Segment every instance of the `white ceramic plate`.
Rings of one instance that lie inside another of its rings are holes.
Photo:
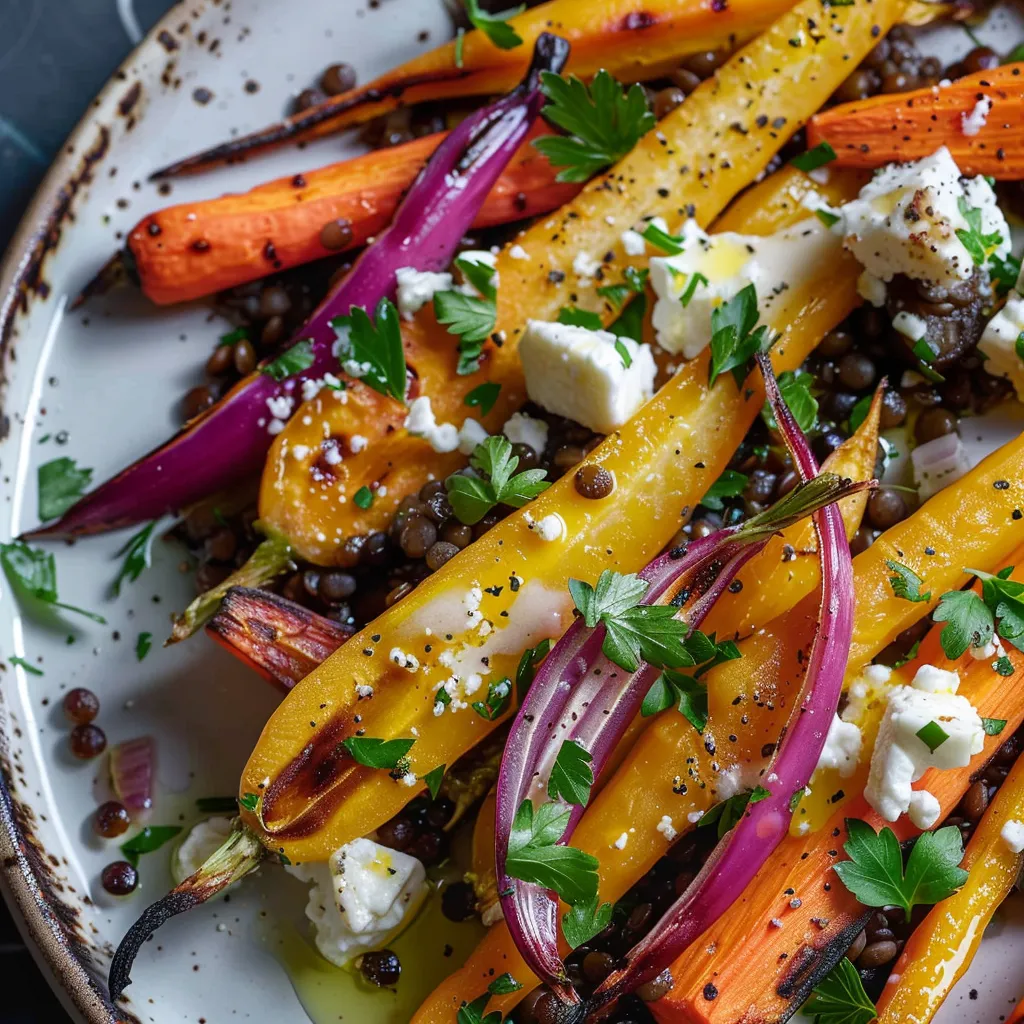
[[[35,524],[36,467],[63,454],[77,459],[101,480],[167,436],[177,424],[176,403],[201,370],[219,326],[202,303],[160,311],[128,291],[68,314],[67,304],[142,214],[168,202],[233,190],[336,160],[354,147],[350,138],[334,138],[174,183],[170,198],[144,179],[153,167],[279,116],[287,99],[331,61],[350,61],[363,81],[445,39],[451,26],[439,0],[189,0],[174,7],[92,104],[26,215],[0,275],[5,386],[0,424],[0,538],[6,539]],[[56,548],[61,599],[105,614],[106,628],[71,615],[47,623],[23,615],[0,580],[0,758],[9,797],[0,799],[0,846],[5,894],[70,1011],[90,1023],[115,1020],[103,987],[110,951],[140,909],[167,889],[169,847],[144,857],[138,894],[118,903],[104,896],[97,877],[114,850],[91,834],[90,817],[105,792],[105,761],[78,763],[69,756],[60,700],[69,687],[86,686],[102,697],[99,721],[111,742],[152,734],[159,746],[159,788],[153,824],[195,821],[194,798],[235,793],[239,769],[278,697],[270,687],[203,638],[135,660],[135,637],[144,631],[164,637],[172,610],[182,608],[192,594],[192,580],[179,572],[180,550],[158,542],[153,568],[115,600],[108,594],[128,532]],[[158,1023],[244,1019],[302,1022],[308,1013],[318,1020],[404,1021],[432,978],[403,977],[404,1000],[375,994],[371,1004],[336,985],[336,971],[322,964],[301,937],[302,887],[276,871],[164,927],[138,958],[127,1006],[138,1018]],[[1003,912],[976,963],[941,1015],[941,1021],[995,1021],[1023,991],[1019,968],[1024,928]],[[1003,17],[985,31],[1000,46],[1023,35]],[[970,47],[966,35],[953,30],[942,32],[941,49]],[[21,656],[44,671],[41,677],[9,666],[9,657]],[[199,86],[214,94],[204,106],[192,97]],[[1002,421],[1003,438],[1020,427],[1013,419]]]

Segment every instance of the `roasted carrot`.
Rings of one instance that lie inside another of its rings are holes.
[[[737,1021],[780,1021],[786,1019],[843,954],[869,914],[830,870],[841,856],[847,818],[861,818],[877,830],[886,825],[860,796],[835,810],[825,827],[805,837],[793,836],[786,840],[729,911],[672,965],[673,990],[650,1008],[663,1024],[733,1024]],[[915,786],[935,794],[943,816],[951,813],[979,768],[1024,720],[1024,655],[1014,649],[1008,653],[1015,671],[1005,678],[994,672],[989,663],[966,657],[955,663],[943,656],[937,628],[926,636],[916,661],[904,669],[908,680],[920,663],[959,671],[961,692],[983,715],[1007,720],[1002,736],[986,736],[985,749],[966,768],[941,771],[930,769]],[[906,815],[890,826],[901,841],[919,834]],[[1024,560],[1024,548],[1017,548],[1010,561]],[[1017,571],[1014,578],[1024,579],[1024,571]]]
[[[906,93],[884,95],[831,108],[814,115],[808,127],[808,145],[831,144],[837,155],[835,166],[873,168],[895,161],[910,161],[926,157],[942,146],[947,146],[962,172],[969,175],[989,175],[1002,180],[1015,180],[1024,176],[1024,136],[1019,129],[1024,115],[1024,63],[1012,63],[966,76],[947,86],[930,87]]]
[[[206,628],[210,636],[269,680],[288,690],[334,652],[354,632],[353,628],[328,619],[269,591],[235,586],[227,591],[217,613]]]
[[[905,1021],[928,1024],[976,955],[984,932],[994,913],[1018,882],[1024,856],[1013,851],[1000,833],[1007,822],[1024,820],[1024,762],[1024,758],[1017,760],[971,837],[961,866],[970,874],[961,890],[934,907],[914,930],[890,976],[877,1004],[878,1024],[898,1024]]]
[[[1022,999],[1016,1006],[1007,1020],[1004,1024],[1022,1024],[1024,1021],[1024,999]]]
[[[497,49],[481,31],[469,31],[461,41],[461,63],[456,56],[456,41],[451,41],[363,85],[253,133],[226,142],[159,169],[153,178],[186,173],[282,144],[330,134],[402,107],[425,101],[507,92],[523,76],[535,38],[543,31],[553,31],[570,42],[572,51],[567,71],[587,78],[603,67],[622,81],[639,81],[667,73],[686,55],[735,47],[752,38],[794,4],[794,0],[732,0],[728,4],[702,0],[552,0],[534,7],[509,21],[524,43],[509,50]]]
[[[145,294],[158,305],[186,301],[364,244],[388,224],[403,194],[447,133],[439,133],[304,173],[266,183],[247,192],[166,207],[143,218],[128,235],[124,258]],[[538,124],[495,184],[473,225],[479,229],[547,212],[570,200],[583,186],[555,181],[556,170],[529,142],[550,130]],[[351,233],[342,245],[325,246],[322,232],[327,223],[345,221]]]

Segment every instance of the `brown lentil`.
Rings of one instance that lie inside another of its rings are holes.
[[[105,750],[107,743],[105,733],[96,725],[90,723],[77,725],[72,729],[69,740],[71,753],[76,757],[85,760],[99,756]]]
[[[220,376],[229,372],[233,367],[233,347],[229,344],[219,344],[206,362],[206,372],[212,376]]]
[[[858,967],[864,969],[870,969],[878,967],[895,959],[898,951],[895,941],[886,939],[881,941],[871,943],[867,945],[856,961]]]
[[[364,977],[373,984],[379,987],[389,987],[398,983],[401,973],[401,963],[396,954],[390,950],[385,950],[365,953],[361,958],[359,966]]]
[[[342,250],[351,245],[353,238],[351,222],[345,217],[327,222],[321,229],[319,239],[322,246],[329,250]]]
[[[97,809],[94,816],[93,825],[96,834],[105,838],[114,838],[124,833],[132,823],[127,807],[115,800],[103,802]]]
[[[105,867],[101,874],[101,883],[105,891],[116,896],[123,896],[128,895],[134,891],[138,884],[138,873],[136,869],[131,863],[122,860],[113,862]]]
[[[335,96],[350,90],[356,85],[357,77],[354,67],[347,63],[337,63],[327,67],[320,78],[320,87],[327,96]]]
[[[914,434],[916,440],[920,445],[955,432],[959,423],[955,414],[940,406],[927,409],[921,413],[914,425]]]
[[[254,370],[256,365],[256,356],[254,348],[250,341],[243,339],[235,344],[233,351],[233,358],[236,371],[240,376],[246,376]]]
[[[868,520],[875,529],[885,530],[906,518],[907,512],[906,504],[902,496],[895,490],[883,487],[876,490],[868,500],[867,511]]]
[[[212,390],[209,386],[199,385],[189,390],[185,395],[182,402],[182,413],[185,419],[189,420],[197,416],[212,406],[215,400]]]
[[[614,479],[611,473],[603,467],[589,462],[576,471],[574,482],[576,491],[584,498],[595,500],[603,499],[612,493],[614,486]]]
[[[63,709],[67,717],[71,722],[82,725],[90,723],[97,717],[100,707],[99,699],[93,692],[85,688],[78,687],[68,691],[63,700]]]
[[[427,552],[426,559],[427,566],[434,571],[438,570],[459,552],[459,548],[455,545],[446,541],[441,540],[434,543]]]

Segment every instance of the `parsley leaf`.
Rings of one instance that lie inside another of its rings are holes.
[[[13,541],[6,544],[0,544],[0,562],[12,586],[19,595],[31,598],[45,605],[83,615],[100,624],[106,624],[105,617],[58,601],[55,559],[53,554],[32,548],[23,541]]]
[[[476,290],[484,299],[496,300],[497,290],[495,282],[496,270],[493,262],[487,262],[482,259],[470,259],[468,253],[455,259],[454,264],[460,271],[466,284]]]
[[[242,797],[238,798],[237,802],[242,808],[254,813],[259,803],[259,795],[246,792]]]
[[[501,1024],[502,1016],[499,1010],[484,1014],[491,993],[487,992],[468,1003],[463,1003],[457,1011],[456,1024]]]
[[[834,869],[849,890],[861,904],[874,907],[900,906],[909,920],[914,905],[937,903],[957,890],[967,880],[967,872],[958,867],[964,853],[961,832],[953,825],[922,834],[916,842],[904,869],[900,844],[892,830],[887,827],[876,834],[870,825],[857,819],[846,819],[848,838],[843,847],[852,860],[834,864]]]
[[[886,560],[886,566],[895,574],[888,579],[895,596],[914,603],[930,601],[931,592],[920,593],[923,579],[907,566],[893,560]]]
[[[969,647],[984,647],[993,640],[994,622],[992,613],[980,596],[972,590],[948,592],[942,596],[932,616],[935,621],[947,623],[940,634],[940,642],[947,657],[954,660],[963,655]]]
[[[432,799],[436,800],[440,791],[446,768],[446,764],[441,764],[430,771],[419,780],[425,783]]]
[[[983,717],[981,720],[985,734],[992,736],[997,736],[1001,734],[1007,724],[1007,720]]]
[[[602,622],[606,631],[601,651],[615,664],[629,672],[636,672],[642,660],[658,667],[676,668],[692,666],[696,663],[684,644],[690,627],[676,617],[676,608],[663,605],[643,605],[638,603],[649,585],[634,574],[623,575],[610,570],[603,570],[595,587],[578,579],[569,579],[569,591],[589,628]]]
[[[647,296],[641,293],[628,303],[617,319],[609,325],[608,330],[619,337],[628,337],[642,344],[643,339],[643,325],[647,310]]]
[[[573,906],[587,903],[596,898],[598,879],[596,858],[570,846],[558,844],[568,824],[571,809],[563,804],[543,803],[536,809],[528,798],[519,806],[512,826],[505,869],[509,876],[554,890],[562,900]]]
[[[740,820],[753,797],[753,792],[744,792],[735,795],[711,807],[698,821],[697,827],[708,827],[717,823],[717,835],[719,839],[723,838]]]
[[[691,723],[698,733],[703,733],[708,719],[708,701],[707,688],[693,677],[665,670],[655,681],[642,703],[641,711],[642,717],[649,717],[676,704],[680,713]]]
[[[835,160],[838,156],[831,144],[825,141],[793,158],[790,162],[792,166],[805,173],[819,168]]]
[[[849,418],[849,430],[851,434],[855,433],[864,421],[869,413],[873,396],[867,395],[858,400],[851,410]]]
[[[111,587],[113,595],[119,597],[123,581],[135,582],[152,563],[152,547],[155,529],[158,520],[154,520],[133,535],[119,551],[118,556],[124,556],[124,562]]]
[[[655,124],[654,114],[649,110],[644,88],[635,83],[625,92],[612,75],[602,69],[594,77],[589,87],[572,74],[565,78],[550,72],[541,73],[542,89],[549,102],[541,112],[548,121],[569,133],[569,137],[549,136],[535,140],[534,144],[554,166],[562,168],[555,177],[557,181],[583,182],[599,171],[623,158]]]
[[[684,251],[683,236],[675,236],[653,223],[649,223],[641,234],[643,238],[653,246],[670,255],[678,255]]]
[[[517,666],[515,683],[518,702],[521,704],[533,681],[537,669],[550,650],[551,643],[550,639],[545,639],[536,646],[527,650],[523,653]]]
[[[614,312],[620,312],[632,295],[643,293],[646,287],[649,274],[647,269],[639,270],[633,267],[627,267],[623,274],[623,280],[618,283],[601,286],[596,291],[599,296],[606,299]]]
[[[524,41],[511,25],[507,23],[509,19],[523,13],[527,5],[522,4],[515,8],[492,15],[479,7],[479,0],[463,0],[468,19],[473,26],[485,34],[492,43],[500,49],[507,50],[520,46]]]
[[[140,663],[146,657],[150,650],[152,645],[152,633],[148,632],[140,632],[137,638],[135,650],[137,659]]]
[[[137,867],[140,855],[155,851],[182,831],[181,826],[147,826],[134,836],[121,845],[120,849],[126,860]]]
[[[493,995],[504,995],[513,993],[520,990],[523,986],[512,976],[510,972],[506,972],[493,980],[488,986],[487,992]]]
[[[474,711],[488,721],[495,721],[506,711],[510,703],[512,687],[508,677],[489,683],[486,697],[484,701],[476,701],[471,704]]]
[[[476,447],[470,459],[471,466],[481,475],[475,476],[454,474],[446,479],[447,496],[458,519],[469,526],[478,523],[495,505],[504,504],[518,509],[551,485],[544,479],[547,471],[537,468],[515,474],[520,459],[512,453],[512,445],[505,437],[499,435],[488,438]]]
[[[469,407],[478,407],[482,415],[487,415],[495,405],[501,389],[501,384],[493,382],[485,382],[472,389],[464,398],[464,404]]]
[[[722,474],[710,487],[699,503],[711,511],[721,512],[725,509],[723,499],[741,496],[748,485],[749,480],[748,476],[738,471],[726,469]]]
[[[467,295],[454,291],[442,291],[434,295],[434,307],[437,320],[448,327],[449,333],[459,336],[459,347],[460,357],[457,368],[458,375],[468,375],[479,369],[483,345],[494,329],[496,321],[496,300]]]
[[[769,328],[765,325],[757,326],[759,315],[755,285],[751,284],[745,287],[731,299],[713,310],[711,316],[712,335],[709,386],[714,384],[718,376],[727,371],[732,372],[738,386],[742,386],[750,359],[757,353],[768,348]]]
[[[362,485],[353,496],[353,503],[359,508],[364,510],[368,509],[372,506],[374,498],[373,493],[367,485]]]
[[[973,570],[969,570],[982,581],[982,596],[985,603],[998,623],[997,633],[999,637],[1011,643],[1019,649],[1024,650],[1024,584],[1008,578],[1013,570],[1013,566],[1002,569],[995,575]]]
[[[844,955],[832,970],[813,990],[809,999],[803,1008],[804,1012],[815,1016],[815,1024],[869,1024],[877,1018],[876,1008],[864,990],[858,971]]]
[[[589,801],[594,780],[593,772],[590,766],[592,759],[592,755],[574,740],[564,740],[560,748],[550,773],[548,785],[548,795],[551,800],[563,799],[567,803],[586,806]]]
[[[261,372],[277,381],[282,381],[303,371],[312,366],[315,360],[312,343],[309,339],[303,339],[263,366]]]
[[[88,468],[78,468],[74,460],[63,456],[39,466],[37,474],[38,484],[38,514],[40,521],[44,522],[59,517],[78,501],[90,484],[93,471]]]
[[[614,346],[615,350],[619,356],[624,369],[628,369],[632,364],[632,356],[624,343],[620,339],[616,339]]]
[[[559,312],[557,321],[561,324],[580,327],[591,330],[601,330],[603,326],[601,318],[597,313],[582,310],[577,307],[562,307]]]
[[[330,322],[338,335],[340,356],[346,373],[361,380],[371,388],[400,402],[405,402],[407,372],[401,335],[399,315],[393,303],[385,297],[377,305],[373,320],[362,307],[353,307],[348,316],[336,318]]]
[[[998,296],[1002,297],[1015,288],[1021,272],[1021,260],[1011,254],[1004,258],[993,252],[988,259],[990,276]]]
[[[597,894],[585,903],[574,905],[562,918],[562,928],[564,937],[571,948],[575,949],[587,942],[606,928],[612,919],[613,908],[610,903],[598,904]]]
[[[977,266],[983,266],[992,252],[1003,242],[1000,232],[985,234],[982,229],[982,213],[980,209],[970,207],[965,197],[960,196],[957,201],[960,212],[968,224],[968,229],[957,229],[956,234]]]
[[[936,721],[930,721],[914,734],[928,747],[931,754],[949,739],[949,735]]]
[[[803,432],[809,432],[817,425],[819,405],[811,390],[814,379],[813,375],[802,370],[795,371],[786,371],[779,375],[778,384],[783,400]],[[777,424],[767,401],[762,411],[762,417],[769,429],[777,429]]]
[[[405,759],[415,740],[411,739],[401,739],[387,740],[376,738],[354,736],[343,739],[342,744],[356,762],[371,768],[395,770]]]

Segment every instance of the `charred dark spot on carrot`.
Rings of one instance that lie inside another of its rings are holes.
[[[147,231],[150,236],[156,236],[161,234],[161,229],[159,225],[156,221],[150,221],[147,225]]]
[[[209,241],[202,239],[197,239],[191,243],[190,247],[194,252],[201,253],[209,251],[211,247]]]
[[[638,31],[650,28],[658,24],[658,19],[656,15],[646,11],[634,11],[626,14],[621,20],[618,27],[612,31]]]

